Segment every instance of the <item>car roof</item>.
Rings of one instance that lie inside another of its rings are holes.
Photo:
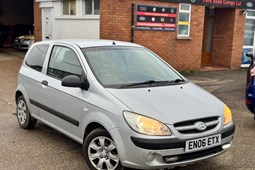
[[[139,45],[134,43],[119,41],[112,40],[94,39],[64,39],[62,40],[55,40],[43,41],[42,43],[48,42],[49,43],[53,43],[70,44],[75,44],[79,46],[81,48],[93,47],[106,46],[126,46],[139,47],[143,47]]]

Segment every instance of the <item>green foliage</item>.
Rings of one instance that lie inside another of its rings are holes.
[[[178,71],[184,76],[185,76],[196,73],[196,71],[194,70],[181,70],[183,71]]]

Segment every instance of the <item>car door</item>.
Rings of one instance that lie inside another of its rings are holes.
[[[42,79],[43,94],[41,97],[41,104],[42,112],[41,110],[42,119],[51,126],[78,141],[82,140],[80,116],[87,109],[84,109],[83,92],[82,88],[77,88],[65,87],[61,85],[61,82],[64,77],[70,75],[76,75],[80,77],[84,74],[84,71],[78,56],[74,48],[67,46],[60,45],[56,45],[52,47],[51,55],[49,59],[48,66],[46,73]]]
[[[20,70],[20,72],[19,81],[23,81],[19,84],[22,84],[25,90],[24,94],[31,114],[39,120],[41,116],[40,111],[40,106],[39,108],[37,104],[36,106],[36,102],[40,100],[41,94],[41,78],[44,74],[43,73],[43,67],[45,59],[47,55],[47,52],[49,48],[49,44],[40,44],[33,46],[28,52],[24,62]]]

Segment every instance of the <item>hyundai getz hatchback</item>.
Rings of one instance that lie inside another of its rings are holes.
[[[235,128],[230,109],[218,99],[208,92],[197,86],[185,78],[159,57],[151,51],[137,44],[116,41],[102,40],[67,40],[63,41],[51,41],[35,43],[28,51],[19,72],[16,95],[18,123],[23,129],[32,129],[38,120],[64,134],[83,145],[83,154],[86,162],[90,169],[121,169],[125,167],[144,169],[168,168],[185,165],[221,154],[230,147]]]

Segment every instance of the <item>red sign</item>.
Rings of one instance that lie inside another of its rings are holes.
[[[187,3],[197,5],[209,6],[223,8],[232,8],[249,9],[255,9],[255,0],[149,0],[152,1],[168,2],[171,3]]]
[[[154,30],[171,31],[175,31],[176,29],[176,24],[177,10],[176,8],[168,7],[149,6],[147,5],[137,5],[136,16],[136,29],[139,30]]]

